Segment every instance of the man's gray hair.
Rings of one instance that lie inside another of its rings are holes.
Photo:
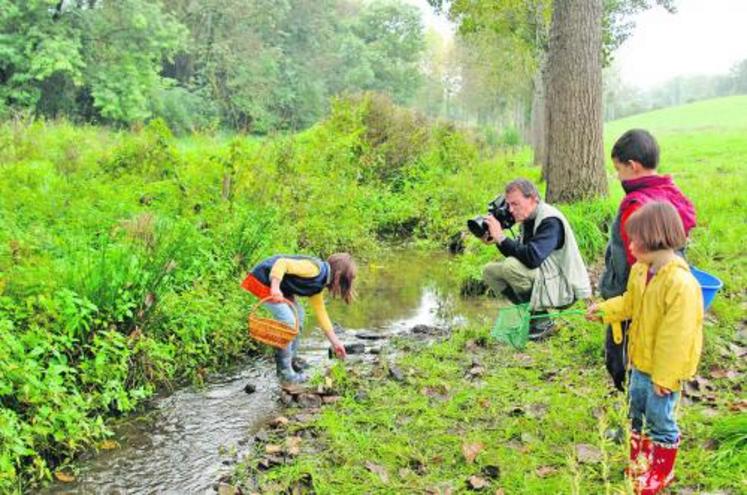
[[[512,181],[506,185],[505,190],[505,195],[512,191],[517,190],[521,192],[524,197],[528,198],[533,197],[539,201],[541,200],[538,190],[532,182],[528,180],[523,178],[519,178]]]

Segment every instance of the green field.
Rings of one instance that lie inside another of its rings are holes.
[[[487,493],[632,493],[622,473],[628,449],[613,441],[615,428],[627,429],[624,397],[611,391],[601,355],[603,340],[601,327],[578,319],[563,327],[556,337],[518,353],[489,341],[489,328],[472,327],[460,330],[449,340],[432,346],[402,341],[395,346],[398,353],[391,356],[407,376],[403,384],[388,378],[385,365],[366,372],[335,367],[330,374],[334,384],[345,393],[342,401],[325,409],[313,425],[319,437],[304,447],[305,452],[287,465],[264,471],[257,468],[262,446],[237,469],[235,479],[247,492],[297,490],[312,480],[316,493],[467,493],[469,477],[477,475],[487,482]],[[607,150],[620,134],[631,127],[649,128],[659,139],[662,150],[661,172],[671,174],[697,207],[698,224],[687,254],[693,263],[720,276],[725,283],[708,316],[705,329],[705,351],[699,373],[701,390],[690,390],[678,413],[683,439],[673,493],[744,493],[747,488],[747,418],[743,385],[747,368],[744,363],[746,290],[745,285],[747,218],[747,97],[732,97],[663,110],[610,123],[606,130]],[[269,441],[277,443],[307,426],[292,425]],[[486,373],[477,380],[467,379],[474,360],[480,362]],[[610,185],[615,202],[622,193],[610,170]],[[479,453],[470,464],[462,450],[470,445]],[[475,264],[483,259],[477,254],[461,265]]]

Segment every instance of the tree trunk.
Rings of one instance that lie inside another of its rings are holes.
[[[547,79],[546,56],[542,56],[540,64],[540,68],[534,79],[534,86],[531,117],[532,137],[531,141],[534,154],[534,164],[542,166],[542,173],[543,179],[546,178],[547,146],[546,97],[545,99]]]
[[[607,194],[607,185],[603,154],[602,87],[602,0],[555,0],[548,57],[547,116],[547,201],[552,202],[569,202]]]

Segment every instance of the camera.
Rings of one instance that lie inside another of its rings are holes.
[[[503,195],[500,195],[492,201],[488,203],[488,214],[496,218],[503,229],[509,229],[515,224],[515,220]],[[479,215],[467,221],[467,225],[471,233],[477,237],[482,239],[488,230],[484,221],[486,217]]]

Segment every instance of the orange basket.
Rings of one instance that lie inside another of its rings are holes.
[[[295,328],[274,319],[257,316],[255,314],[260,305],[272,298],[266,297],[257,302],[250,312],[248,319],[248,325],[250,337],[258,341],[279,349],[284,349],[298,334],[299,323],[298,320],[298,314],[294,304],[285,298],[283,301],[290,306],[294,313],[295,319]]]

